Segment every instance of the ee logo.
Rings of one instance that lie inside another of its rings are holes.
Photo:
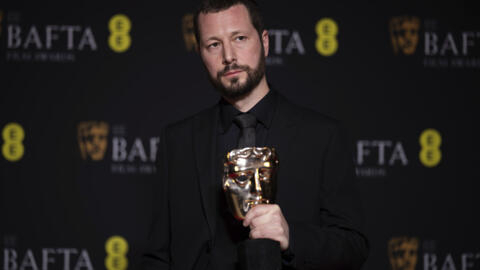
[[[338,43],[337,39],[338,31],[338,25],[333,19],[329,18],[323,18],[316,23],[315,30],[317,37],[315,44],[316,49],[318,53],[324,56],[330,56],[336,53],[338,49]]]
[[[122,14],[117,14],[112,17],[109,22],[108,27],[111,34],[110,35],[108,41],[109,46],[114,52],[118,53],[122,53],[128,50],[131,45],[131,38],[129,34],[131,29],[131,21],[126,15]]]
[[[442,154],[440,148],[442,142],[442,138],[440,134],[437,130],[433,129],[425,129],[420,136],[419,141],[421,148],[419,155],[420,160],[423,165],[430,168],[438,165],[442,158]]]
[[[126,256],[128,249],[128,242],[123,237],[119,236],[112,236],[108,238],[105,244],[105,248],[107,255],[105,259],[105,266],[107,270],[123,270],[127,269],[128,265],[128,260]]]
[[[5,126],[2,131],[3,144],[2,147],[2,153],[5,159],[11,162],[15,162],[20,160],[24,154],[24,148],[23,141],[25,137],[25,133],[23,128],[20,124],[12,122],[6,125]]]

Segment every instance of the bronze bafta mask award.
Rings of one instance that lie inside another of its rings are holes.
[[[274,148],[262,147],[247,147],[240,149],[235,149],[226,154],[224,163],[223,188],[226,195],[228,204],[235,218],[243,220],[249,209],[259,204],[268,204],[274,202],[276,190],[276,176],[278,165],[278,160]]]
[[[239,220],[243,220],[250,209],[256,205],[274,203],[276,191],[276,177],[278,165],[278,159],[274,148],[262,147],[248,147],[240,149],[235,149],[226,154],[224,164],[223,187],[229,207],[235,218]],[[237,246],[238,261],[240,270],[277,270],[281,269],[280,246],[278,242],[270,239],[246,239]]]

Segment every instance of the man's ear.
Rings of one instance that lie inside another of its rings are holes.
[[[261,39],[262,39],[261,41],[263,44],[264,49],[264,53],[265,57],[267,57],[269,52],[269,37],[267,29],[262,32]]]

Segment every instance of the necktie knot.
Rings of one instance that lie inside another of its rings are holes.
[[[235,117],[234,122],[237,123],[238,126],[243,129],[246,128],[252,128],[256,127],[257,121],[256,117],[254,115],[247,113],[242,113],[244,114],[240,114]]]
[[[255,129],[257,122],[257,120],[255,116],[251,114],[245,113],[239,115],[235,117],[234,122],[240,127],[241,131],[241,135],[238,142],[238,148],[250,147],[254,147],[255,145]]]

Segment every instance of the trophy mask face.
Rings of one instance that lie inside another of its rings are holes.
[[[417,263],[418,243],[418,238],[398,237],[390,239],[388,246],[388,251],[391,265],[393,270],[414,270]]]
[[[106,152],[108,142],[107,142],[109,127],[106,122],[96,121],[88,121],[84,122],[80,122],[78,125],[78,140],[81,153],[83,159],[91,158],[91,160],[98,161],[103,159]]]
[[[406,55],[410,55],[414,53],[416,49],[419,39],[419,34],[420,22],[418,18],[414,17],[404,16],[399,17],[394,17],[390,22],[390,28],[395,54],[399,51],[403,52]]]
[[[224,164],[223,187],[230,208],[236,219],[243,219],[250,208],[258,204],[264,204],[273,203],[276,191],[276,176],[278,165],[278,160],[274,149],[265,147],[246,147],[248,148],[236,149],[231,151],[226,155]]]

